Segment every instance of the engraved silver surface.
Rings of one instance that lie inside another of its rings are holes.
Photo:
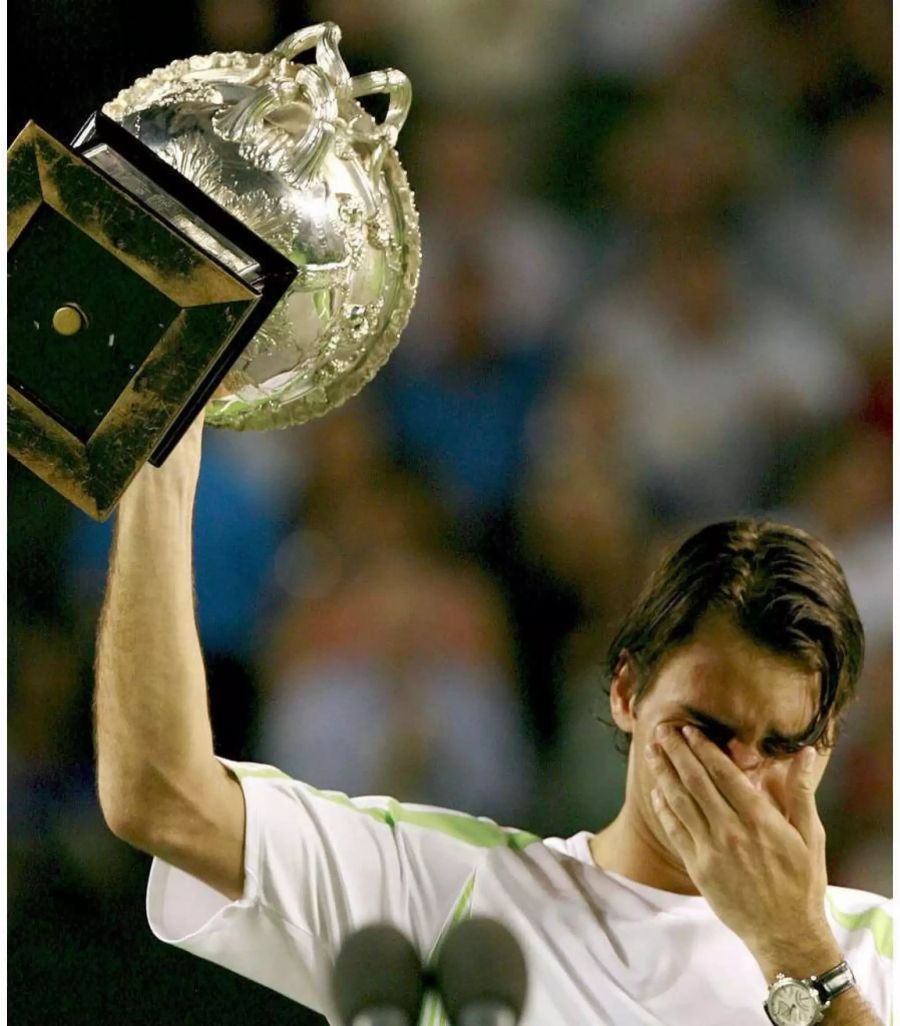
[[[420,265],[420,237],[413,197],[394,146],[411,104],[411,86],[405,75],[392,69],[351,77],[339,53],[340,30],[331,22],[295,32],[268,54],[219,53],[176,61],[138,80],[102,109],[300,268],[296,279],[224,380],[225,394],[206,406],[206,423],[236,429],[262,429],[300,423],[328,411],[357,393],[384,364],[406,324],[414,300]],[[374,92],[388,94],[388,110],[383,122],[376,121],[357,100]],[[314,63],[295,63],[293,58],[314,47]],[[190,237],[197,227],[186,220],[178,226]]]

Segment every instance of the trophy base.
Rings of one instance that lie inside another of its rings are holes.
[[[9,281],[8,378],[8,451],[92,518],[104,520],[145,461],[159,467],[201,411],[298,272],[295,266],[110,119],[95,114],[69,148],[30,122],[8,150],[8,265]]]

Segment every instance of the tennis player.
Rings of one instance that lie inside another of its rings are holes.
[[[841,568],[822,545],[796,529],[750,519],[714,524],[689,537],[655,572],[612,643],[607,666],[612,718],[630,740],[625,800],[615,820],[599,831],[546,839],[457,812],[320,790],[328,781],[297,782],[271,767],[216,758],[194,611],[191,534],[202,434],[199,420],[162,468],[144,467],[121,502],[98,644],[96,710],[99,794],[106,821],[117,836],[154,856],[146,903],[151,928],[160,939],[219,964],[337,1020],[329,990],[331,962],[346,936],[374,921],[389,921],[410,936],[425,958],[434,954],[451,925],[474,913],[502,919],[522,943],[531,972],[525,1026],[753,1026],[770,1020],[778,1025],[874,1026],[890,1016],[891,903],[873,893],[827,885],[824,832],[814,798],[862,667],[863,632]],[[446,1021],[434,997],[421,1020],[430,1026]]]

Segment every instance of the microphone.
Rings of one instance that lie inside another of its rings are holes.
[[[377,924],[362,929],[349,937],[338,954],[333,971],[332,984],[336,1004],[345,1026],[417,1026],[425,989],[424,972],[420,957],[410,942],[396,928],[383,924]]]
[[[440,952],[435,970],[436,983],[453,1026],[516,1026],[524,1006],[527,988],[527,973],[525,959],[520,946],[508,929],[498,922],[484,917],[476,917],[463,922],[451,930]]]

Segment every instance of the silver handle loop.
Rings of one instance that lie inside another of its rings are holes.
[[[316,47],[316,63],[324,71],[339,94],[343,93],[350,84],[350,74],[339,52],[341,33],[339,27],[331,22],[324,22],[297,31],[286,38],[274,48],[273,53],[289,61],[314,46]]]
[[[385,157],[393,146],[408,115],[412,99],[411,83],[406,75],[394,69],[372,72],[352,78],[339,52],[340,28],[332,22],[324,22],[292,33],[274,48],[278,80],[216,117],[213,123],[214,130],[224,138],[242,145],[245,158],[268,170],[279,170],[289,182],[296,183],[316,172],[330,151],[343,102],[366,96],[383,93],[389,97],[388,110],[382,123],[352,110],[348,126],[349,140],[373,146],[369,164],[370,179],[377,185]],[[297,99],[301,90],[311,106],[310,123],[300,141],[273,122],[270,115]],[[316,64],[293,64],[293,58],[315,46]]]
[[[213,128],[221,137],[237,144],[246,159],[268,171],[280,171],[291,184],[298,184],[318,169],[331,148],[338,111],[337,97],[330,81],[324,72],[316,67],[300,66],[291,69],[292,78],[284,78],[271,82],[254,94],[214,117]],[[302,93],[310,104],[310,118],[308,127],[300,140],[267,118],[298,99]]]
[[[376,141],[369,168],[372,182],[377,183],[386,154],[396,143],[398,135],[408,115],[412,100],[412,87],[407,75],[394,69],[387,69],[357,76],[350,80],[350,95],[355,98],[385,93],[389,98],[388,109],[383,122],[377,125],[376,136],[365,130],[360,131],[357,123],[350,126],[351,136],[369,142]]]

